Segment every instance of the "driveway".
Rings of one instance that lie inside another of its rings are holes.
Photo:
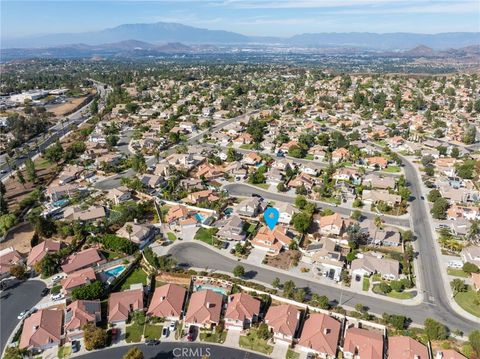
[[[226,346],[233,347],[237,347],[239,346],[239,342],[241,331],[239,330],[230,329],[227,331],[227,335],[224,344]]]
[[[289,344],[281,341],[277,341],[277,343],[275,343],[274,348],[271,354],[271,358],[278,359],[284,359],[286,356],[289,346]]]
[[[0,348],[2,352],[5,345],[8,339],[15,328],[19,321],[17,318],[18,314],[24,310],[34,307],[42,298],[40,293],[45,286],[43,282],[36,280],[23,281],[25,282],[18,281],[12,284],[6,289],[0,292],[0,315],[1,319],[0,326]]]
[[[200,228],[195,226],[193,227],[182,228],[181,234],[184,241],[193,241],[196,233],[198,230]]]
[[[263,259],[264,259],[266,255],[266,251],[258,248],[252,248],[252,249],[246,261],[252,264],[258,265],[262,265]]]

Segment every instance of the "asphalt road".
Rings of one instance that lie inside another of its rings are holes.
[[[223,187],[226,190],[231,194],[235,196],[250,196],[253,194],[257,194],[268,200],[295,203],[295,197],[290,195],[269,192],[260,188],[240,183],[231,183],[233,184],[228,184]],[[336,212],[338,212],[346,216],[351,216],[352,209],[311,200],[320,208],[328,208]],[[384,222],[393,225],[407,227],[410,225],[409,220],[404,218],[397,218],[393,216],[380,215]],[[365,218],[372,218],[376,217],[372,213],[364,212],[360,210]]]
[[[12,284],[10,284],[8,288],[0,292],[0,353],[2,353],[5,345],[9,337],[15,328],[19,321],[16,317],[24,310],[31,309],[35,304],[39,302],[42,298],[40,294],[45,285],[43,282],[35,280],[23,281],[25,282],[18,281]]]
[[[143,353],[145,359],[168,359],[172,358],[183,359],[192,359],[208,357],[215,359],[263,359],[268,357],[228,347],[217,345],[200,343],[166,342],[161,343],[157,346],[148,346],[141,344],[120,347],[102,350],[80,356],[81,359],[117,359],[122,358],[125,353],[131,348],[137,346]]]
[[[292,280],[298,288],[304,288],[309,292],[327,296],[331,301],[344,306],[354,307],[358,303],[368,307],[370,312],[378,314],[386,313],[404,315],[416,323],[423,324],[424,320],[429,317],[434,318],[448,326],[451,330],[458,329],[466,333],[478,328],[480,322],[474,322],[463,318],[452,310],[449,306],[445,307],[437,303],[423,303],[419,305],[403,305],[379,298],[345,290],[313,281],[302,279],[272,270],[265,266],[261,267],[243,262],[236,261],[207,248],[202,245],[190,242],[176,244],[168,253],[177,259],[179,265],[185,267],[204,268],[208,270],[217,270],[231,273],[234,267],[240,263],[245,269],[246,273],[245,278],[268,284],[271,284],[277,276],[283,284],[286,280]]]

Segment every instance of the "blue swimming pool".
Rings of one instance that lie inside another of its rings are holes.
[[[200,213],[196,213],[195,216],[196,220],[199,222],[203,223],[205,219]]]
[[[195,287],[195,291],[207,290],[211,290],[218,293],[223,295],[227,295],[227,291],[225,289],[217,287],[206,285],[198,285]]]
[[[51,204],[55,207],[62,207],[68,204],[69,202],[69,200],[67,199],[63,199],[56,201]]]
[[[122,265],[115,267],[111,268],[108,270],[104,271],[104,273],[108,275],[110,277],[116,277],[125,270],[125,266],[123,265]]]

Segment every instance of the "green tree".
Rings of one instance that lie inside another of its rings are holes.
[[[3,359],[23,359],[27,354],[27,350],[25,349],[21,349],[18,347],[10,346],[6,348],[4,354]]]
[[[89,284],[83,285],[72,290],[72,298],[75,300],[89,300],[102,299],[105,295],[105,289],[101,281],[94,281]]]
[[[11,275],[18,279],[22,279],[25,277],[26,271],[24,266],[22,265],[14,265],[10,267],[9,271]]]
[[[143,353],[138,347],[134,347],[134,348],[129,349],[127,353],[123,356],[123,359],[143,359],[144,357]]]
[[[281,280],[277,277],[276,276],[272,283],[272,286],[275,288],[279,288],[281,284],[280,281]]]
[[[469,335],[469,341],[468,341],[471,347],[474,354],[474,358],[480,358],[480,330],[473,330]]]
[[[302,209],[306,206],[307,202],[306,198],[304,196],[300,195],[297,195],[295,201],[295,206],[300,209]]]
[[[425,332],[426,335],[429,340],[444,340],[448,338],[448,328],[442,324],[431,318],[427,318],[424,322]]]
[[[18,170],[17,173],[17,177],[20,184],[25,188],[25,184],[26,182],[24,177],[22,171]]]
[[[25,161],[25,166],[27,178],[29,182],[35,183],[37,180],[37,175],[35,165],[33,161],[29,158]]]
[[[145,172],[147,168],[145,159],[143,155],[141,154],[136,154],[130,158],[130,165],[133,170],[138,173],[143,173]]]
[[[92,323],[88,323],[83,326],[83,331],[85,348],[90,351],[91,350],[104,348],[107,344],[107,333],[103,328],[97,327]]]
[[[64,152],[63,148],[59,141],[57,140],[56,142],[45,150],[44,156],[49,162],[54,163],[58,166],[58,164],[61,160]]]
[[[241,277],[245,275],[245,270],[243,266],[239,265],[238,265],[234,267],[233,272],[234,276],[239,277]]]
[[[0,217],[0,235],[1,235],[5,234],[7,230],[14,226],[16,220],[16,216],[13,214],[5,214],[1,216]]]
[[[261,323],[258,328],[257,331],[257,337],[263,340],[267,340],[270,338],[271,334],[267,324],[265,323]]]
[[[119,141],[119,137],[118,136],[114,134],[111,134],[106,137],[106,142],[109,147],[112,148],[117,145]]]
[[[296,288],[296,287],[293,281],[291,280],[289,280],[285,282],[283,286],[283,292],[286,297],[291,298],[293,295]]]
[[[476,265],[472,263],[468,262],[467,262],[463,264],[462,270],[465,272],[470,274],[471,273],[480,273],[480,268]]]
[[[432,202],[432,203],[436,201],[437,199],[442,197],[440,191],[436,189],[432,189],[427,196],[428,201]]]
[[[457,278],[450,282],[450,283],[453,293],[454,298],[458,293],[467,291],[467,287],[468,288],[464,281],[458,278]]]
[[[240,156],[233,148],[229,147],[226,154],[227,156],[226,160],[228,161],[226,162],[231,162],[238,161]]]
[[[296,231],[303,233],[307,231],[311,224],[311,220],[312,218],[308,213],[300,212],[301,213],[296,213],[294,214],[292,219],[293,225]]]
[[[430,211],[434,219],[446,219],[446,212],[449,206],[448,202],[446,199],[442,198],[438,198],[433,204],[431,211]]]

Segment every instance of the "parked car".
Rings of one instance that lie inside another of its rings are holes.
[[[172,321],[169,326],[169,330],[172,332],[174,332],[176,328],[176,321]]]
[[[29,311],[27,310],[25,310],[21,312],[17,317],[17,319],[21,320],[25,318],[28,314]]]
[[[53,277],[52,280],[53,283],[56,283],[63,279],[63,276],[59,275],[57,275]]]
[[[63,293],[58,293],[53,295],[52,294],[51,299],[54,301],[58,301],[64,299],[64,297],[65,297]]]
[[[49,288],[44,288],[41,292],[41,296],[45,296],[49,294],[50,290]]]
[[[169,332],[169,328],[165,326],[164,328],[163,326],[162,333],[162,337],[166,338],[168,337],[170,333]]]
[[[80,349],[80,342],[76,340],[74,340],[74,342],[73,340],[71,344],[72,352],[74,353],[78,352]]]
[[[155,346],[161,343],[159,342],[161,341],[154,339],[148,339],[145,341],[145,345],[150,346]]]
[[[191,325],[189,328],[188,334],[187,336],[187,340],[189,341],[193,341],[195,340],[196,328],[195,326]]]

